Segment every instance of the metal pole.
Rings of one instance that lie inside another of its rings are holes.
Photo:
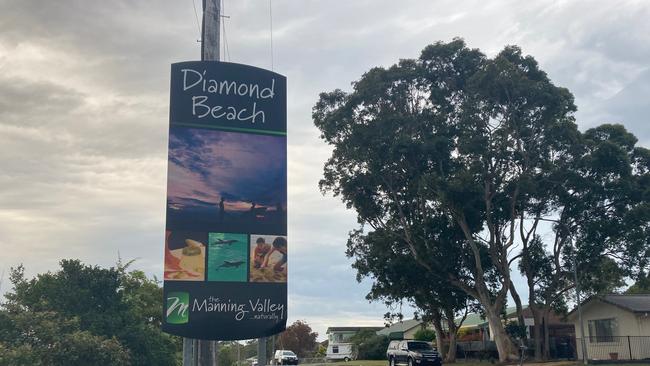
[[[192,366],[195,364],[193,354],[194,356],[194,344],[193,339],[187,338],[183,338],[183,366]]]
[[[202,34],[201,45],[201,61],[220,61],[220,25],[221,17],[220,0],[202,0],[203,8]],[[216,341],[200,340],[188,340],[184,337],[183,346],[183,366],[217,366],[218,345]],[[186,346],[193,342],[193,347]],[[194,362],[189,363],[190,359]]]
[[[582,355],[583,364],[586,365],[588,364],[587,350],[585,340],[586,336],[585,336],[583,319],[582,314],[581,308],[580,289],[578,278],[577,269],[577,255],[576,255],[573,266],[574,272],[574,277],[576,290],[577,306],[578,313],[580,326]]]
[[[632,355],[632,353],[630,341],[630,337],[628,334],[627,338],[628,342],[629,358],[631,360],[633,360],[634,359]]]
[[[273,360],[275,356],[276,346],[276,335],[274,335],[272,336],[271,351],[271,357]],[[272,364],[275,362],[271,362]]]
[[[264,338],[258,338],[258,366],[266,366],[268,363],[266,352],[266,337],[262,337]]]

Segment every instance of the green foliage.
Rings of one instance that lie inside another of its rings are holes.
[[[630,294],[650,294],[650,275],[641,274],[636,281],[631,287],[627,289],[625,293]]]
[[[451,287],[480,301],[492,326],[502,362],[509,352],[499,317],[510,289],[512,256],[521,256],[522,269],[532,286],[531,305],[561,308],[572,285],[571,266],[577,257],[581,283],[587,292],[605,291],[620,285],[624,278],[648,270],[650,258],[650,150],[636,146],[637,139],[620,125],[603,125],[580,133],[574,119],[576,108],[572,94],[566,89],[554,85],[532,56],[525,56],[517,46],[508,46],[491,59],[457,39],[448,43],[439,42],[424,49],[418,59],[405,59],[388,68],[376,67],[365,73],[349,93],[339,90],[321,94],[313,110],[314,123],[333,150],[319,185],[324,192],[331,192],[356,212],[361,228],[351,234],[347,248],[360,277],[376,278],[370,298],[402,299],[412,297],[414,292],[403,286],[410,284],[394,273],[410,269],[421,272],[420,278],[432,298],[445,298],[440,290]],[[537,235],[538,222],[551,222],[551,235]]]
[[[230,366],[235,364],[237,360],[236,347],[234,347],[230,344],[224,344],[223,341],[220,345],[218,354],[217,359],[218,357],[218,364],[225,366]]]
[[[422,341],[431,342],[435,341],[436,337],[435,333],[432,329],[426,328],[420,328],[414,335],[414,339],[417,340]]]
[[[315,355],[315,357],[325,357],[327,353],[327,346],[323,345],[324,344],[319,344],[318,347],[318,349]]]
[[[524,325],[520,325],[518,322],[514,321],[510,321],[506,324],[505,328],[507,333],[514,339],[525,339],[526,335],[526,328]]]
[[[15,290],[6,294],[7,301],[0,307],[0,359],[7,360],[6,364],[22,364],[18,357],[28,357],[33,361],[23,364],[48,365],[177,365],[180,340],[160,332],[162,291],[155,280],[150,280],[140,271],[129,271],[119,262],[117,267],[108,269],[84,265],[79,260],[62,260],[60,271],[41,274],[30,280],[25,278],[23,266],[13,269],[10,275]]]
[[[353,344],[356,354],[356,359],[369,360],[376,360],[385,359],[386,350],[390,341],[388,337],[381,335],[377,335],[375,331],[365,329],[358,332],[350,338],[350,342]]]

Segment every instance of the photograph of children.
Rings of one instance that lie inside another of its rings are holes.
[[[176,281],[203,281],[205,277],[205,244],[208,238],[207,233],[202,232],[166,231],[165,240],[165,257],[164,280]]]
[[[250,240],[250,264],[250,282],[287,282],[287,241],[286,236],[264,235],[251,235]]]
[[[286,137],[173,127],[170,130],[169,147],[167,212],[168,224],[193,230],[220,231],[224,230],[244,232],[263,230],[268,232],[279,231],[284,232],[286,225],[287,172]]]
[[[247,282],[248,258],[248,238],[246,234],[221,233],[209,233],[208,242],[208,281],[235,282]]]

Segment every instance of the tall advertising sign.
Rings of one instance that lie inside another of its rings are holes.
[[[241,64],[211,61],[173,63],[171,71],[170,115],[165,249],[163,330],[168,333],[194,339],[229,340],[259,338],[279,333],[285,329],[287,313],[287,160],[286,121],[286,78],[274,72]]]

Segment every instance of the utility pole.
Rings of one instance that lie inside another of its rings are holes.
[[[221,15],[220,0],[203,0],[203,13],[201,47],[201,61],[220,61],[220,29]]]
[[[267,357],[266,352],[267,354],[266,344],[267,338],[265,337],[261,337],[263,338],[258,338],[258,366],[266,366],[268,363]]]
[[[220,61],[220,31],[221,13],[220,0],[203,0],[201,47],[201,61]],[[183,338],[183,366],[217,366],[218,345],[216,341]]]

